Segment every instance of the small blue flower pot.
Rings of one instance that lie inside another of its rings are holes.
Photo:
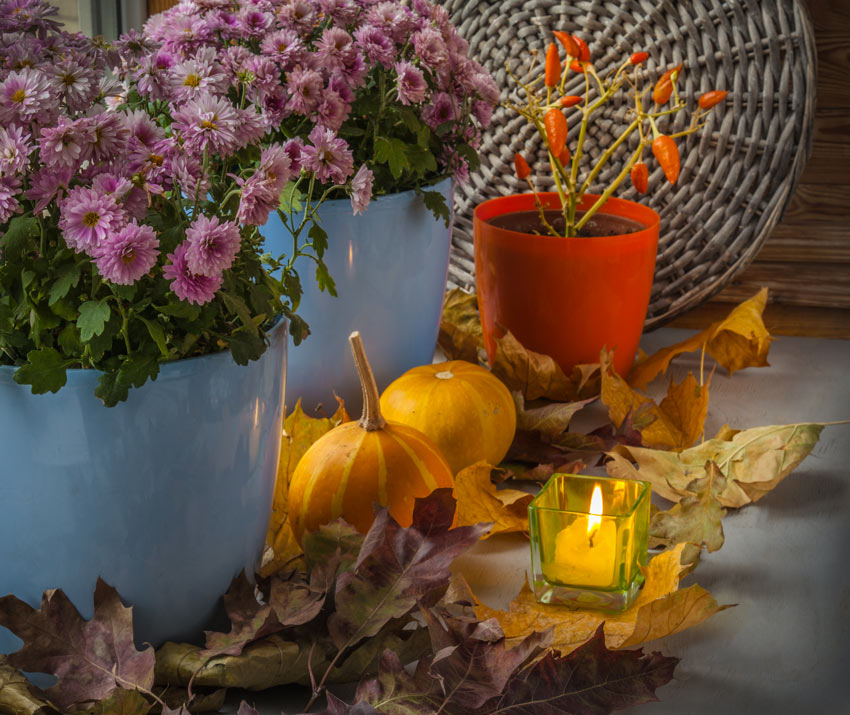
[[[300,396],[304,409],[310,413],[320,402],[330,414],[337,408],[334,392],[345,400],[346,407],[353,416],[359,414],[362,405],[361,390],[348,343],[350,332],[360,330],[380,390],[412,367],[432,362],[446,286],[451,238],[450,226],[433,216],[413,190],[374,199],[363,214],[354,217],[349,199],[328,201],[319,208],[320,223],[330,238],[325,260],[337,287],[338,299],[319,290],[313,277],[314,265],[305,258],[296,263],[305,290],[299,313],[310,326],[311,334],[302,344],[290,347],[288,362],[287,403],[290,411]],[[266,240],[265,250],[275,255],[291,253],[292,239],[275,212],[261,231]],[[429,189],[439,191],[452,208],[452,180],[447,178]]]
[[[231,581],[243,569],[252,574],[261,555],[270,514],[280,446],[287,340],[284,321],[270,332],[271,345],[260,360],[238,367],[228,352],[162,364],[157,380],[131,391],[128,400],[108,409],[92,394],[100,373],[92,370],[69,370],[67,384],[56,394],[35,395],[13,381],[14,367],[0,368],[0,595],[11,593],[39,608],[43,590],[61,587],[86,619],[93,617],[92,598],[97,577],[102,576],[133,608],[136,644],[198,639]],[[0,626],[0,654],[16,651],[21,641]]]

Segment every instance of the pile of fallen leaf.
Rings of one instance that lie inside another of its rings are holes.
[[[444,489],[418,502],[412,526],[402,529],[382,510],[365,538],[341,521],[323,528],[298,546],[287,523],[288,484],[297,463],[313,442],[349,417],[342,404],[332,417],[310,417],[298,406],[287,416],[267,552],[256,585],[241,576],[223,598],[231,630],[207,633],[204,646],[168,643],[158,649],[135,650],[131,614],[108,584],[97,584],[94,619],[85,622],[61,591],[47,592],[39,610],[10,596],[0,599],[0,623],[25,641],[21,651],[0,659],[0,712],[88,711],[98,713],[181,713],[219,710],[228,687],[259,690],[291,682],[309,686],[303,709],[325,698],[326,713],[457,713],[538,712],[542,700],[551,712],[605,713],[655,699],[655,689],[671,680],[677,659],[625,649],[694,626],[724,608],[699,584],[680,589],[679,580],[696,567],[703,548],[714,552],[723,545],[722,520],[727,511],[757,501],[789,474],[813,449],[824,424],[804,424],[721,430],[715,438],[701,442],[711,379],[705,375],[707,358],[731,373],[746,367],[766,366],[770,339],[761,318],[768,294],[762,292],[701,333],[648,357],[642,354],[627,381],[612,371],[612,355],[604,350],[598,364],[577,366],[568,376],[549,357],[526,350],[509,332],[499,339],[492,371],[515,393],[518,417],[517,436],[504,465],[476,464],[458,473],[453,494]],[[632,607],[617,615],[538,604],[526,585],[504,612],[484,605],[449,567],[459,554],[492,534],[527,531],[528,491],[506,487],[505,480],[543,481],[556,471],[579,472],[590,464],[603,464],[611,476],[644,479],[673,506],[651,514],[651,546],[665,548],[648,562],[644,587]],[[447,295],[439,342],[447,358],[483,362],[483,339],[474,296],[454,290]],[[701,350],[701,374],[670,385],[658,404],[644,392],[678,355]],[[588,434],[570,431],[572,416],[597,400],[607,408],[609,422]],[[21,670],[54,673],[60,681],[43,693],[21,676]],[[360,681],[351,705],[327,691],[329,684]],[[255,712],[243,702],[240,715]]]

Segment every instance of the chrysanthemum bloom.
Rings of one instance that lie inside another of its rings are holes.
[[[446,66],[448,62],[448,51],[440,33],[432,28],[428,27],[415,33],[412,37],[415,52],[422,63],[433,70],[438,70]]]
[[[321,99],[321,94],[325,84],[320,73],[310,69],[295,68],[287,77],[287,88],[291,95],[287,106],[292,111],[307,116],[317,107]]]
[[[59,205],[61,216],[58,224],[67,245],[77,252],[85,252],[96,257],[100,245],[108,236],[121,229],[126,222],[126,214],[116,203],[113,197],[85,187],[75,187]]]
[[[226,157],[230,156],[237,148],[243,144],[237,136],[240,130],[240,116],[237,110],[227,99],[206,94],[190,101],[173,113],[172,129],[182,136],[188,148],[201,154],[206,149]]]
[[[200,49],[192,58],[176,64],[169,70],[170,98],[173,102],[180,103],[196,98],[203,94],[218,94],[224,91],[228,83],[226,75],[216,61],[216,52],[214,48],[209,47]]]
[[[58,112],[58,101],[51,97],[50,85],[45,74],[40,71],[29,68],[25,68],[19,71],[10,73],[0,85],[0,119],[3,123],[14,122],[25,125],[34,120],[38,120],[45,124],[49,124],[51,120]]]
[[[230,268],[240,248],[241,238],[238,226],[232,222],[222,222],[216,217],[209,218],[200,214],[186,231],[186,242],[188,246],[185,255],[188,268],[192,273],[211,277],[219,276],[223,271]]]
[[[21,184],[20,178],[13,176],[7,176],[5,177],[0,177],[0,224],[4,223],[14,215],[20,211],[21,206],[17,198]]]
[[[93,136],[90,146],[91,157],[94,162],[110,161],[124,155],[129,137],[129,130],[125,123],[125,115],[103,112],[90,117],[86,118],[92,130]]]
[[[30,135],[19,126],[12,126],[8,128],[0,127],[0,175],[8,176],[22,172],[29,165],[29,155],[32,150],[32,145],[30,141]]]
[[[266,224],[270,212],[278,206],[280,193],[275,193],[270,185],[259,180],[255,180],[255,175],[246,180],[236,179],[241,189],[240,202],[236,217],[240,224],[261,226]]]
[[[110,173],[102,173],[95,177],[92,182],[92,189],[96,192],[112,196],[116,202],[119,202],[125,197],[132,187],[132,183],[129,179]]]
[[[325,90],[323,94],[322,99],[317,110],[318,118],[318,123],[334,132],[338,131],[350,113],[350,105],[346,104],[338,94],[331,90]]]
[[[170,78],[169,71],[176,61],[173,55],[168,51],[161,49],[154,54],[141,59],[139,69],[136,74],[137,88],[140,94],[152,100],[162,100],[167,98],[170,85]]]
[[[363,163],[358,170],[351,182],[351,194],[350,198],[353,212],[356,215],[361,214],[366,210],[371,200],[372,191],[374,176],[372,171]]]
[[[360,10],[354,0],[319,0],[319,5],[323,13],[331,18],[337,25],[344,26],[349,25],[354,22]]]
[[[396,49],[394,41],[380,28],[372,25],[363,25],[354,32],[357,47],[372,64],[380,64],[386,68],[390,68],[396,56]]]
[[[493,107],[488,103],[481,100],[477,100],[473,102],[472,111],[476,118],[483,127],[488,127],[491,121],[493,112]]]
[[[88,158],[95,138],[93,126],[87,117],[74,121],[62,114],[53,127],[45,127],[41,129],[39,143],[41,160],[45,166],[60,168],[77,168],[82,162]]]
[[[28,199],[36,202],[33,212],[40,213],[57,195],[60,199],[67,191],[71,180],[74,174],[74,168],[61,168],[43,167],[30,175],[30,189],[24,192],[24,196]]]
[[[405,7],[393,0],[389,0],[374,5],[368,9],[366,16],[366,23],[380,27],[384,32],[396,42],[404,42],[412,28],[412,19]]]
[[[134,220],[119,231],[108,236],[101,244],[96,259],[97,268],[102,277],[112,283],[122,285],[132,285],[151,270],[155,264],[159,253],[159,242],[153,229],[147,225],[139,225]]]
[[[399,101],[404,105],[417,104],[421,103],[425,98],[427,89],[427,85],[424,77],[420,70],[411,63],[406,61],[400,61],[395,64],[395,68],[397,75],[397,83],[396,88]]]
[[[240,12],[238,17],[241,29],[246,36],[256,38],[262,37],[266,31],[273,23],[273,17],[267,13],[257,9],[243,8]]]
[[[305,145],[302,151],[303,167],[313,172],[321,183],[327,183],[329,180],[336,184],[343,184],[351,174],[353,170],[353,157],[345,141],[339,138],[331,131],[317,125],[308,135],[312,145]]]
[[[315,42],[315,56],[319,66],[331,73],[349,66],[353,60],[356,53],[356,49],[348,32],[341,28],[330,27],[324,30],[321,37]]]
[[[284,25],[288,26],[303,35],[309,34],[312,30],[317,19],[315,9],[309,1],[305,0],[285,0],[276,11],[279,19]]]
[[[455,112],[450,95],[444,92],[439,92],[432,95],[431,101],[422,111],[422,119],[430,128],[434,129],[444,123],[455,119]]]
[[[196,156],[184,152],[180,152],[170,156],[166,161],[166,173],[172,175],[183,193],[193,201],[196,197],[201,198],[207,194],[212,186],[208,176],[203,176],[203,164]]]
[[[176,247],[174,253],[166,255],[170,262],[163,267],[163,276],[167,279],[172,281],[170,287],[177,297],[188,302],[200,305],[208,303],[214,298],[221,285],[222,280],[221,276],[206,276],[193,273],[189,268],[186,256],[188,244],[184,242]]]
[[[92,68],[72,58],[59,64],[45,68],[50,78],[50,83],[53,91],[59,94],[64,100],[68,108],[72,112],[81,111],[89,107],[99,93],[98,76]]]

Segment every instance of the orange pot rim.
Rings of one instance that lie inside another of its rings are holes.
[[[660,225],[660,216],[654,209],[634,201],[613,197],[609,197],[598,213],[609,214],[633,219],[641,223],[644,228],[634,232],[609,236],[571,237],[532,234],[500,227],[496,229],[501,236],[561,243],[600,241],[616,243],[620,240],[628,240],[647,232],[656,233]],[[536,209],[535,196],[539,198],[545,209],[561,209],[560,196],[555,192],[540,192],[536,194],[530,192],[496,197],[480,203],[474,208],[473,217],[475,221],[485,222],[495,216]],[[600,195],[586,193],[582,197],[577,208],[582,211],[590,208]]]

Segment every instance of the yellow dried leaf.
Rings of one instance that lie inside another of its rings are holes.
[[[313,418],[304,413],[299,399],[292,413],[285,418],[273,502],[272,512],[266,541],[274,551],[273,559],[263,566],[261,576],[273,573],[301,552],[295,541],[287,521],[289,484],[297,464],[312,444],[331,429],[350,419],[341,400],[336,413],[330,418]]]
[[[621,614],[609,615],[599,611],[538,603],[527,583],[505,612],[479,604],[474,608],[478,619],[497,618],[509,641],[516,642],[535,632],[553,628],[553,648],[565,654],[574,650],[593,636],[600,624],[605,623],[606,645],[610,648],[622,648],[675,633],[697,624],[728,606],[719,606],[707,591],[698,586],[692,586],[682,591],[677,591],[681,570],[680,560],[684,543],[652,558],[646,570],[646,580],[641,592],[631,607]]]
[[[693,444],[701,436],[708,407],[708,385],[699,385],[691,373],[678,385],[671,380],[667,395],[659,406],[651,398],[636,391],[612,368],[612,353],[603,351],[601,358],[602,376],[601,400],[609,409],[609,417],[618,430],[629,415],[635,428],[640,431],[643,443],[651,447],[673,450],[682,450]]]
[[[468,293],[456,287],[447,293],[444,302],[438,338],[438,344],[449,360],[465,360],[475,364],[479,363],[478,354],[479,350],[483,348],[483,336],[477,304],[477,299],[475,293]]]
[[[497,489],[491,479],[492,466],[482,461],[461,470],[455,477],[454,496],[457,501],[457,526],[469,526],[480,523],[492,522],[493,526],[488,535],[511,532],[523,532],[528,530],[528,519],[527,506],[534,496],[524,491],[509,489]]]
[[[762,317],[769,292],[764,287],[758,294],[739,305],[722,321],[714,323],[706,329],[674,345],[660,350],[651,356],[637,362],[629,377],[629,384],[642,391],[659,374],[665,373],[671,361],[679,355],[705,348],[707,353],[732,374],[741,368],[768,366],[767,358],[771,337],[764,324]]]

